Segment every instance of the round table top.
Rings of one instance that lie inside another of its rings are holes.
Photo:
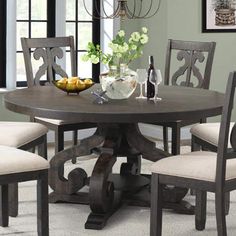
[[[53,86],[45,86],[28,88],[16,90],[8,93],[4,96],[5,105],[9,110],[28,115],[49,118],[81,122],[110,123],[131,123],[144,122],[148,123],[168,121],[200,119],[221,114],[223,105],[224,95],[218,92],[201,89],[190,88],[175,86],[160,86],[159,91],[159,95],[163,99],[156,103],[143,99],[134,99],[137,95],[138,91],[132,95],[129,99],[123,100],[110,100],[106,103],[102,104],[97,104],[93,102],[95,98],[90,92],[97,89],[101,85],[96,85],[78,95],[73,94],[69,95]]]

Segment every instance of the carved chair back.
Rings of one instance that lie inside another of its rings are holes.
[[[63,77],[68,77],[67,73],[62,68],[57,62],[57,60],[62,59],[65,54],[62,50],[69,50],[70,54],[71,68],[71,75],[76,77],[77,73],[77,69],[75,57],[74,40],[73,35],[68,37],[44,38],[21,38],[21,42],[23,51],[24,58],[26,71],[27,83],[28,87],[33,87],[31,86],[43,84],[40,83],[42,76],[47,75],[46,79],[49,84],[55,79],[55,73]],[[33,69],[33,57],[36,61],[42,59],[42,64],[37,68],[36,73]]]
[[[210,78],[211,74],[213,60],[216,42],[199,42],[187,41],[175,40],[169,39],[167,49],[165,69],[164,82],[165,85],[178,85],[182,86],[209,89]],[[172,59],[175,53],[177,59],[174,63],[179,65],[179,62],[181,62],[181,66],[175,70],[172,70],[171,66],[173,63]],[[172,74],[172,76],[169,75]]]
[[[236,158],[236,126],[235,124],[233,128],[230,135],[230,140],[232,147],[233,148],[228,148],[229,129],[230,125],[231,115],[233,107],[234,98],[236,83],[236,71],[231,73],[230,73],[228,81],[225,95],[225,99],[222,113],[220,129],[219,140],[217,155],[216,176],[216,184],[219,189],[221,189],[224,187],[225,177],[226,167],[226,163],[227,159],[229,159]]]

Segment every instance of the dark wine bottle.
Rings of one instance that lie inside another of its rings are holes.
[[[154,85],[150,82],[150,73],[152,69],[153,71],[154,67],[154,60],[153,56],[149,56],[149,66],[148,71],[147,86],[147,98],[150,99],[148,98],[153,98],[155,93],[155,89]]]

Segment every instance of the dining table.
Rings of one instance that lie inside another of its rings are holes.
[[[100,89],[100,85],[96,84],[89,89],[78,94],[68,94],[53,86],[37,86],[29,88],[18,89],[7,93],[4,97],[4,103],[9,110],[31,116],[80,122],[90,122],[97,125],[95,133],[89,137],[82,139],[78,145],[73,146],[55,154],[50,161],[49,182],[52,192],[49,197],[50,202],[63,202],[89,204],[91,211],[85,223],[85,229],[103,229],[111,215],[124,203],[141,206],[150,206],[150,175],[142,173],[141,168],[142,158],[154,162],[171,155],[171,153],[166,152],[140,132],[138,123],[150,123],[181,120],[199,120],[219,115],[221,114],[225,94],[215,91],[177,86],[159,86],[159,95],[163,100],[156,102],[146,99],[136,99],[136,91],[129,99],[118,100],[108,99],[108,101],[101,104],[97,102],[92,92]],[[183,199],[188,190],[174,187],[167,187],[164,192],[165,208],[174,209],[177,213],[194,214],[194,207]],[[68,175],[64,177],[64,167],[65,163],[77,157],[93,154],[97,157],[91,176],[89,177],[85,170],[77,165]],[[112,168],[119,157],[126,157],[126,161],[121,164],[119,173],[113,173]],[[88,191],[82,190],[88,185]]]

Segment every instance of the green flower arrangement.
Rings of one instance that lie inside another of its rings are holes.
[[[148,30],[146,27],[142,27],[141,32],[133,32],[127,42],[126,39],[125,30],[120,30],[113,40],[108,45],[111,51],[110,53],[106,53],[102,52],[100,45],[95,45],[91,42],[88,43],[87,48],[87,53],[82,56],[81,58],[84,62],[89,61],[94,64],[101,62],[106,65],[106,64],[110,67],[114,65],[118,67],[122,64],[128,64],[132,61],[142,56],[143,52],[143,47],[148,41]]]

